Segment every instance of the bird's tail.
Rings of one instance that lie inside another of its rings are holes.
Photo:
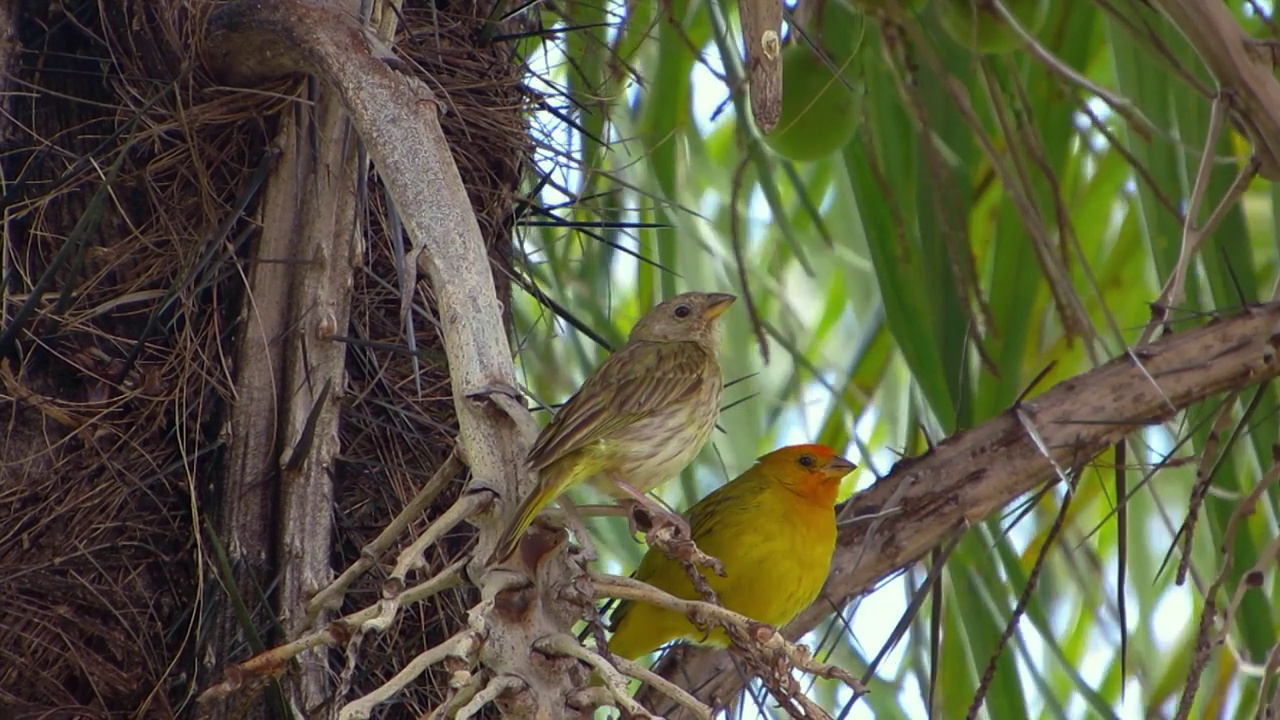
[[[664,633],[658,628],[645,628],[637,627],[632,624],[620,625],[609,640],[609,649],[611,654],[630,660],[635,660],[653,651],[674,638],[668,633]]]
[[[554,479],[549,472],[547,477],[540,477],[537,487],[520,505],[513,520],[509,523],[497,542],[495,549],[489,560],[490,565],[506,560],[513,554],[525,532],[542,509],[556,497],[561,489],[558,483],[546,481]]]
[[[653,651],[674,638],[663,633],[661,628],[653,628],[651,633],[636,633],[635,628],[622,625],[621,621],[633,604],[613,598],[600,607],[599,612],[602,617],[611,610],[613,614],[604,626],[614,634],[608,641],[608,648],[611,655],[633,661]],[[592,671],[590,685],[595,686],[604,686],[604,681],[598,672]],[[581,631],[578,637],[580,643],[592,634],[589,626]],[[635,578],[634,571],[630,577]]]

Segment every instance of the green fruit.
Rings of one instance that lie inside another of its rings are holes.
[[[929,0],[848,0],[853,7],[865,12],[871,12],[884,10],[891,5],[898,5],[910,13],[918,13],[926,4]]]
[[[987,54],[1006,54],[1023,46],[1022,38],[1008,25],[988,0],[939,0],[938,7],[943,28],[956,42],[977,52]],[[1017,19],[1020,25],[1033,36],[1042,28],[1047,18],[1049,6],[1048,0],[1001,0]]]
[[[861,94],[850,67],[852,55],[841,56],[829,51],[830,67],[804,39],[797,38],[782,51],[782,97],[780,118],[774,129],[764,137],[765,144],[778,154],[790,160],[804,162],[823,159],[843,147],[852,137],[858,126]],[[831,66],[844,67],[844,73],[836,74]]]

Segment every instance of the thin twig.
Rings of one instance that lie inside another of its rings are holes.
[[[341,607],[342,601],[351,584],[370,569],[411,523],[421,517],[443,488],[464,467],[455,448],[417,494],[391,522],[387,524],[380,534],[362,549],[360,558],[329,585],[317,593],[307,604],[308,617],[314,618],[324,609],[336,610]]]
[[[730,226],[730,239],[737,271],[748,314],[758,341],[763,362],[766,366],[769,361],[770,350],[768,340],[750,286],[747,273],[747,264],[743,253],[738,203],[746,170],[750,161],[750,155],[746,155],[734,171],[731,187],[730,203],[728,207]]]
[[[711,720],[713,713],[712,709],[699,701],[692,695],[676,684],[664,678],[636,662],[622,657],[614,656],[614,663],[623,673],[652,686],[692,713],[700,720]]]
[[[1257,56],[1248,36],[1226,4],[1201,0],[1151,0],[1178,28],[1196,51],[1230,101],[1232,114],[1242,132],[1248,137],[1259,160],[1259,172],[1269,180],[1280,179],[1280,87],[1268,62]]]
[[[264,677],[278,677],[285,670],[285,664],[303,652],[320,646],[337,647],[366,622],[376,617],[379,611],[378,606],[370,606],[329,623],[322,629],[228,667],[224,672],[226,680],[207,689],[197,698],[197,702],[204,702],[228,696],[243,686],[248,679]],[[460,585],[465,559],[454,562],[431,579],[407,589],[397,596],[396,601],[401,606],[413,604]]]
[[[484,675],[476,673],[459,672],[449,679],[449,686],[452,691],[446,702],[421,715],[419,720],[445,720],[453,715],[462,705],[471,701],[482,688]],[[457,675],[465,675],[465,678],[458,678]]]
[[[865,693],[866,689],[857,679],[841,668],[814,660],[808,649],[787,640],[777,629],[722,607],[701,601],[680,599],[642,582],[629,578],[592,572],[590,576],[598,599],[613,597],[636,602],[642,602],[685,615],[697,628],[706,630],[715,625],[723,627],[736,642],[741,642],[744,649],[784,659],[793,667],[818,676],[839,679],[856,692]]]
[[[1224,642],[1233,624],[1232,619],[1246,592],[1254,586],[1244,581],[1238,585],[1231,601],[1223,611],[1218,632],[1212,632],[1218,609],[1217,593],[1233,569],[1235,535],[1240,523],[1255,511],[1257,500],[1280,479],[1280,460],[1277,460],[1264,478],[1234,510],[1224,533],[1222,547],[1224,557],[1218,574],[1204,593],[1204,603],[1197,632],[1196,647],[1175,715],[1175,720],[1187,720],[1212,648]],[[1280,547],[1280,536],[1270,542],[1266,548],[1257,554],[1258,560],[1252,568],[1240,576],[1245,577],[1255,574],[1259,577],[1272,565]]]
[[[627,689],[627,679],[611,664],[602,656],[584,647],[571,635],[561,633],[540,639],[534,643],[535,648],[545,653],[578,659],[590,666],[602,679],[612,698],[613,704],[625,713],[624,717],[645,718],[655,718],[652,714],[631,697]]]
[[[405,575],[410,567],[425,567],[424,549],[462,521],[473,516],[494,500],[492,492],[478,492],[465,495],[435,521],[411,546],[401,553],[394,571],[382,585],[382,599],[379,603],[377,615],[367,620],[361,626],[375,632],[383,632],[390,627],[398,611],[403,605],[401,601]],[[453,563],[459,564],[462,560]]]
[[[338,713],[339,720],[367,720],[376,706],[388,700],[424,673],[430,667],[443,661],[446,657],[455,656],[471,658],[480,651],[481,639],[472,631],[468,629],[453,636],[442,643],[419,654],[399,672],[381,686],[362,697],[345,705]]]
[[[361,651],[364,640],[368,634],[368,629],[362,626],[357,628],[348,641],[344,649],[345,661],[342,669],[338,675],[338,679],[332,697],[335,704],[339,703],[350,693],[354,683],[357,671],[360,667]]]
[[[525,687],[525,682],[519,678],[511,675],[502,675],[495,678],[475,695],[469,702],[458,710],[455,720],[469,720],[476,715],[487,705],[506,693],[520,690]]]
[[[1269,700],[1265,703],[1259,701],[1255,715],[1255,720],[1269,720],[1280,716],[1280,678],[1280,643],[1272,647],[1268,654],[1268,658],[1263,670],[1260,687],[1265,688],[1269,679],[1272,683],[1272,692]]]
[[[1056,516],[1045,537],[1030,573],[1001,635],[989,659],[966,716],[966,720],[972,720],[978,717],[995,675],[1000,657],[1014,634],[1020,621],[1026,610],[1050,552],[1062,531],[1076,488],[1076,482],[1067,481],[1065,493]]]
[[[1255,155],[1242,167],[1233,183],[1203,226],[1198,225],[1197,219],[1209,181],[1219,137],[1224,126],[1228,109],[1220,96],[1213,103],[1210,122],[1186,213],[1183,217],[1183,229],[1178,259],[1158,298],[1152,305],[1152,318],[1144,329],[1135,345],[1140,346],[1149,342],[1158,328],[1168,322],[1169,315],[1185,296],[1185,283],[1191,260],[1227,212],[1235,206],[1258,171],[1260,161]]]
[[[1199,452],[1200,458],[1196,470],[1196,480],[1189,498],[1186,518],[1182,528],[1183,552],[1175,578],[1175,583],[1181,586],[1185,581],[1191,560],[1197,519],[1204,500],[1207,495],[1218,464],[1224,455],[1230,451],[1230,446],[1220,455],[1218,451],[1222,443],[1222,433],[1234,424],[1235,401],[1239,393],[1234,391],[1228,395],[1221,404],[1218,415]]]
[[[430,525],[411,545],[401,552],[392,572],[384,583],[384,596],[389,585],[395,593],[402,586],[409,570],[424,567],[424,552],[427,547],[441,538],[461,522],[476,515],[493,501],[494,496],[488,492],[467,493]]]
[[[1023,27],[1018,19],[1001,0],[990,0],[990,4],[1006,23],[1023,42],[1026,50],[1047,69],[1065,82],[1082,90],[1088,95],[1096,96],[1109,106],[1116,114],[1128,121],[1133,128],[1145,139],[1149,139],[1156,130],[1154,124],[1144,116],[1136,106],[1126,98],[1116,95],[1082,75],[1054,55]]]

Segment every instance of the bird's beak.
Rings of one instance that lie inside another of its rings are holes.
[[[712,320],[717,318],[727,310],[736,300],[736,295],[725,293],[708,293],[708,303],[703,313],[703,317],[708,320]]]
[[[836,479],[841,479],[857,468],[856,464],[840,456],[835,456],[828,461],[824,469],[826,475]]]

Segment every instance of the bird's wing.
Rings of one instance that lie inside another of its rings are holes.
[[[699,345],[692,342],[665,342],[630,345],[609,357],[562,408],[540,434],[527,455],[531,469],[540,469],[574,451],[610,436],[619,430],[656,412],[678,404],[697,394],[708,370],[715,360]]]
[[[705,542],[707,538],[714,536],[718,527],[724,523],[729,516],[743,513],[743,503],[753,499],[749,494],[741,491],[746,487],[743,477],[715,489],[692,507],[685,514],[691,530],[691,537],[695,543]]]
[[[759,517],[760,493],[755,487],[754,478],[741,477],[718,488],[698,502],[683,515],[690,525],[691,537],[701,550],[719,558],[730,552],[729,547],[737,542],[735,528],[755,517]],[[631,578],[671,591],[673,582],[685,583],[685,569],[659,550],[649,549]],[[619,601],[609,616],[608,629],[615,630],[633,606],[632,601]]]

